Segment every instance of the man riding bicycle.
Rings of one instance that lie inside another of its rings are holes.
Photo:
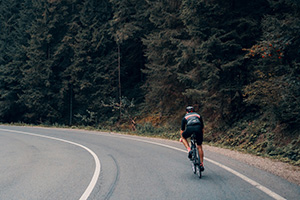
[[[187,108],[186,106],[186,115],[182,118],[181,129],[180,134],[181,132],[181,140],[184,145],[188,151],[188,156],[191,160],[192,155],[191,154],[191,149],[187,140],[187,138],[191,137],[191,135],[195,132],[196,134],[197,148],[199,152],[201,162],[200,167],[201,171],[204,171],[203,161],[204,155],[202,147],[203,138],[204,130],[204,125],[202,117],[197,113],[195,112],[193,107],[192,106],[188,106]]]

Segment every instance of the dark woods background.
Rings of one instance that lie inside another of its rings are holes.
[[[270,148],[267,153],[271,154],[275,144],[299,144],[300,112],[300,3],[296,0],[255,0],[249,1],[231,0],[58,0],[0,0],[0,122],[22,122],[36,124],[86,125],[100,127],[109,127],[146,129],[152,131],[163,127],[167,130],[179,130],[180,120],[184,113],[185,106],[193,105],[204,118],[207,129],[206,140],[231,145],[238,145],[260,151]],[[293,156],[299,156],[299,151],[294,151]]]

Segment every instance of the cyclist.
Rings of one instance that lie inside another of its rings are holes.
[[[204,154],[202,147],[203,138],[204,130],[204,125],[202,117],[197,113],[194,111],[194,107],[190,106],[186,107],[186,115],[182,118],[181,129],[180,134],[181,132],[181,141],[187,149],[188,151],[188,156],[191,160],[192,155],[191,153],[191,149],[187,140],[187,138],[191,137],[192,133],[196,131],[196,135],[197,147],[199,152],[200,158],[201,163],[200,166],[201,171],[205,171],[204,170],[203,162]]]

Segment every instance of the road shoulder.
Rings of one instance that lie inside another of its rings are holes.
[[[206,150],[218,153],[240,161],[253,166],[281,177],[287,180],[300,186],[300,167],[294,166],[283,162],[277,161],[267,158],[257,156],[236,151],[217,147],[206,145],[204,145],[204,151]]]

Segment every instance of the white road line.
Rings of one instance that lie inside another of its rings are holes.
[[[95,153],[93,151],[86,147],[80,144],[66,140],[53,137],[36,134],[27,132],[12,130],[4,129],[0,129],[2,131],[17,133],[33,136],[45,138],[55,140],[62,142],[71,144],[82,148],[89,152],[93,157],[95,162],[95,170],[92,178],[90,183],[83,194],[82,195],[79,200],[87,200],[89,196],[94,188],[97,182],[98,178],[100,174],[101,169],[101,165],[99,159]]]
[[[210,162],[222,168],[235,175],[254,186],[255,187],[268,195],[273,198],[277,200],[286,200],[285,198],[281,196],[267,188],[253,180],[242,174],[222,164],[208,158],[205,158],[205,160]],[[108,136],[115,137],[119,137],[121,138],[133,140],[156,145],[161,146],[179,151],[187,153],[186,152],[188,151],[174,147],[167,145],[155,142],[139,139],[138,138],[119,136],[114,136],[110,135]]]

